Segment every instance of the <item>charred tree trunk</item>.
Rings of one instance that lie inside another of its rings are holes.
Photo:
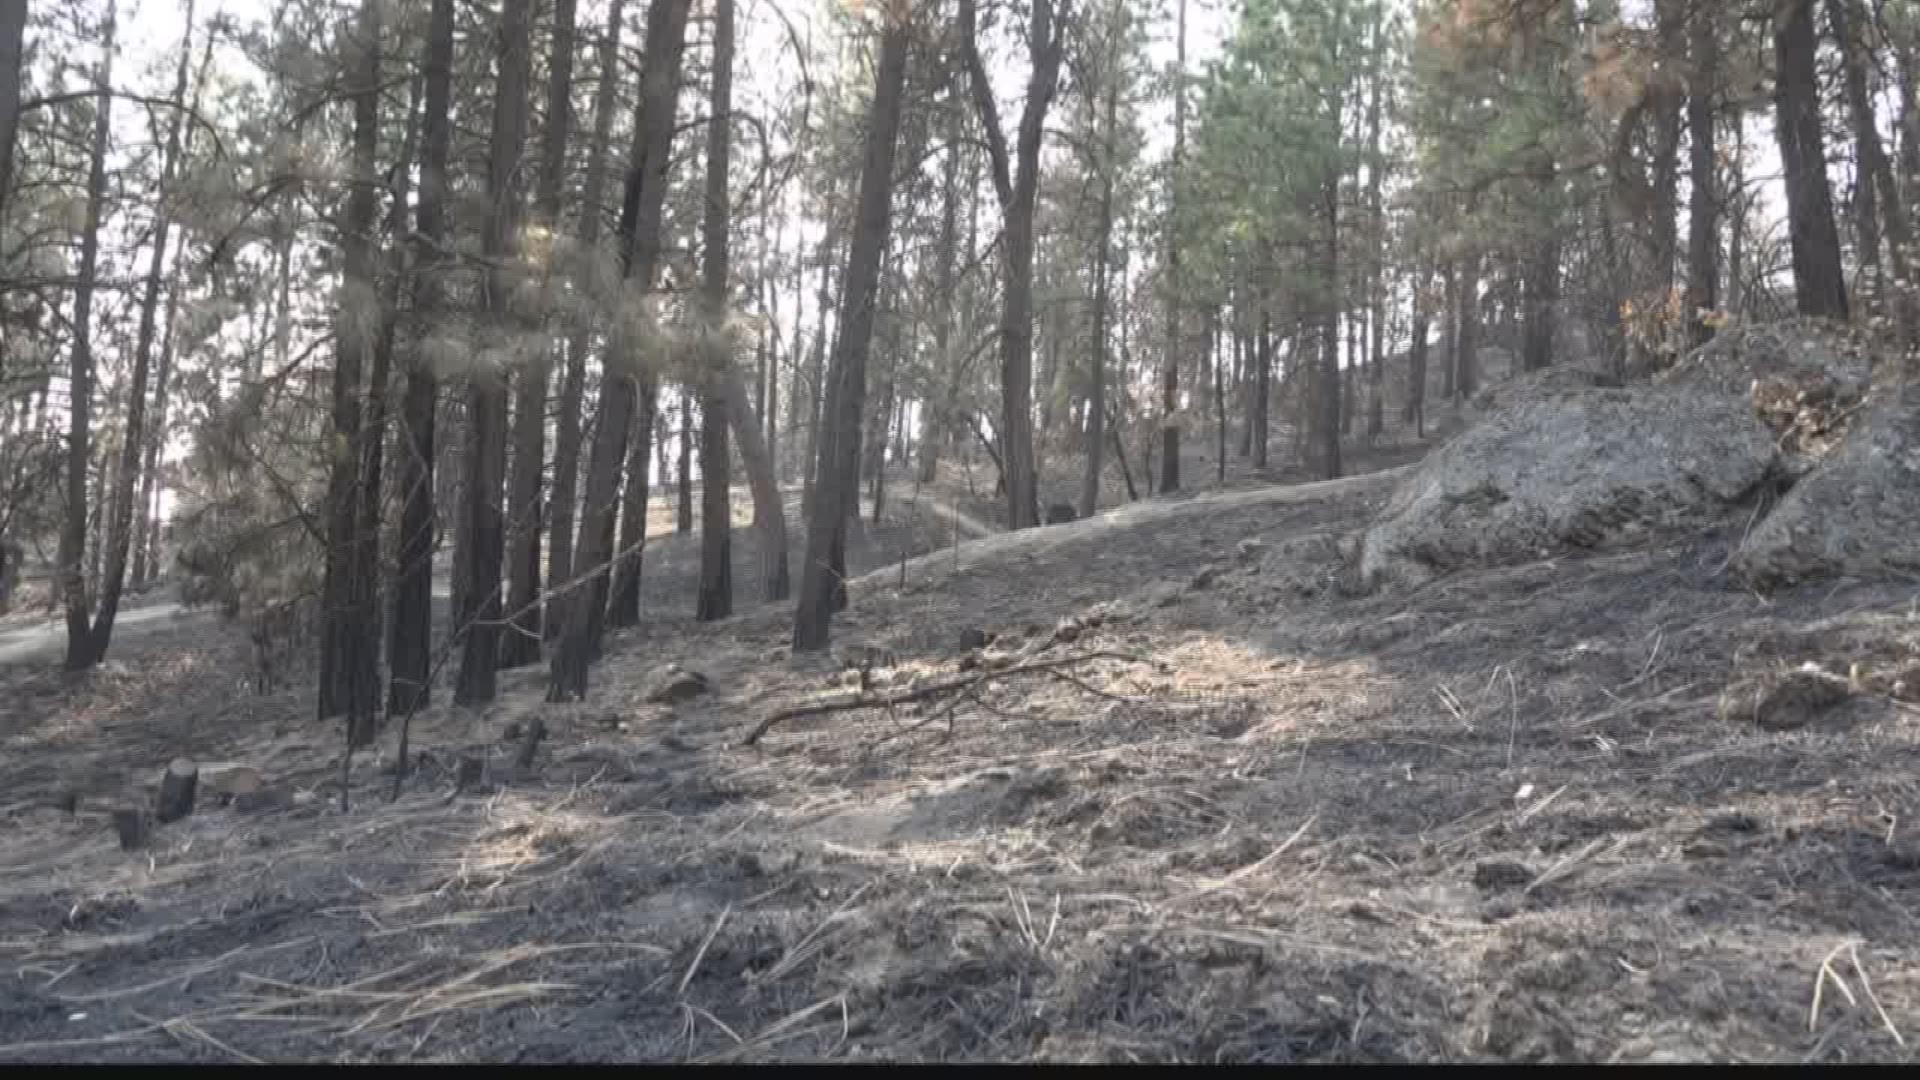
[[[1269,461],[1271,384],[1275,345],[1269,311],[1263,306],[1261,310],[1259,335],[1254,345],[1254,372],[1250,420],[1252,463],[1256,470],[1266,470]]]
[[[373,237],[377,207],[376,155],[379,119],[381,8],[380,0],[364,0],[355,31],[357,52],[349,83],[353,88],[353,125],[352,182],[340,224],[344,280],[341,305],[336,313],[336,361],[332,391],[331,468],[327,495],[326,560],[322,595],[323,629],[318,709],[321,718],[346,715],[348,748],[366,746],[373,738],[378,689],[372,583],[360,579],[359,505],[357,495],[363,444],[363,401],[365,369],[376,344],[379,319],[368,317],[378,305]]]
[[[1652,301],[1666,305],[1674,289],[1678,242],[1676,222],[1678,206],[1679,150],[1685,87],[1671,70],[1682,66],[1685,12],[1679,0],[1655,0],[1657,47],[1662,62],[1647,93],[1647,107],[1651,114],[1653,133],[1651,220],[1646,229]]]
[[[933,385],[937,387],[933,399],[924,403],[924,415],[917,451],[917,477],[924,484],[936,479],[940,455],[953,427],[951,416],[959,375],[960,358],[953,355],[952,346],[958,234],[961,113],[957,106],[947,109],[947,137],[942,189],[940,229],[936,257],[936,278],[933,321],[934,357],[939,368],[934,374]]]
[[[573,579],[577,493],[579,481],[583,402],[590,327],[584,320],[571,330],[566,346],[555,435],[554,478],[548,506],[550,516],[548,590],[557,593]],[[592,136],[586,166],[578,240],[582,252],[597,252],[601,230],[600,205],[604,197],[608,152],[616,99],[615,93],[624,0],[611,0],[607,25],[598,53],[599,80],[595,92]],[[546,637],[554,637],[560,621],[549,617],[544,628]]]
[[[684,386],[679,388],[680,420],[676,431],[677,445],[676,480],[676,533],[686,535],[692,532],[694,518],[692,484],[692,468],[695,426],[692,391]]]
[[[435,503],[435,436],[438,382],[430,360],[416,343],[408,361],[402,405],[403,436],[398,480],[402,498],[388,646],[389,669],[388,714],[406,716],[425,705],[429,696]],[[431,332],[444,304],[447,173],[451,140],[450,103],[454,0],[432,0],[425,47],[420,179],[412,243],[415,259],[414,316],[424,335]]]
[[[783,502],[776,478],[771,450],[764,440],[747,405],[747,394],[737,368],[728,362],[719,372],[720,384],[718,388],[724,412],[733,426],[753,497],[755,541],[758,551],[762,596],[770,602],[787,599],[791,590],[788,562],[788,544]]]
[[[139,315],[121,454],[108,502],[112,515],[107,532],[106,570],[91,631],[90,663],[98,663],[108,651],[124,585],[132,533],[134,502],[142,460],[147,447],[146,414],[149,381],[171,223],[169,202],[180,153],[183,119],[176,111],[169,123],[163,154],[150,258]],[[188,86],[193,9],[191,0],[186,5],[183,37],[175,81],[174,100],[185,102]]]
[[[1384,22],[1385,6],[1375,6],[1369,54],[1370,92],[1368,96],[1367,123],[1369,146],[1367,199],[1371,234],[1369,247],[1367,328],[1369,336],[1367,356],[1368,406],[1366,438],[1369,447],[1378,442],[1384,427],[1384,346],[1386,223],[1382,189],[1385,158],[1381,150],[1383,99],[1386,87]]]
[[[159,524],[159,500],[163,488],[159,476],[160,454],[167,437],[169,396],[174,354],[174,336],[179,295],[178,276],[169,291],[161,321],[161,345],[156,367],[153,400],[154,416],[148,432],[141,471],[141,488],[134,537],[133,580],[136,586],[143,586],[160,573],[158,544]]]
[[[408,212],[412,169],[419,142],[424,108],[424,79],[413,79],[404,137],[392,177],[386,232],[392,245],[388,252],[388,280],[380,303],[380,332],[373,351],[359,488],[360,501],[355,573],[366,585],[367,651],[377,666],[380,619],[380,578],[382,509],[385,493],[385,459],[393,361],[398,337],[402,301],[408,286]],[[377,702],[380,693],[376,680],[374,696]]]
[[[1015,142],[1010,155],[976,39],[975,0],[961,0],[960,36],[970,74],[969,85],[988,145],[994,188],[1004,215],[1002,243],[1004,274],[1000,327],[1002,408],[1000,437],[1004,457],[1009,530],[1018,530],[1038,524],[1032,402],[1034,220],[1039,180],[1039,158],[1046,114],[1057,87],[1068,21],[1065,3],[1056,14],[1053,0],[1033,0],[1028,31],[1030,73]]]
[[[874,95],[866,135],[853,235],[842,293],[840,328],[820,431],[813,492],[808,507],[808,535],[794,624],[793,649],[813,652],[827,647],[835,588],[834,549],[844,543],[849,503],[857,501],[858,444],[856,438],[867,357],[871,342],[876,296],[888,242],[895,150],[901,119],[911,28],[902,11],[891,13],[881,38]]]
[[[1719,209],[1716,173],[1715,113],[1718,88],[1719,40],[1713,5],[1696,5],[1689,17],[1690,86],[1687,113],[1690,143],[1690,183],[1687,310],[1692,344],[1704,344],[1713,334],[1711,323],[1702,315],[1718,308]]]
[[[721,386],[733,364],[727,326],[730,214],[728,176],[730,156],[731,84],[734,44],[734,0],[714,0],[713,66],[708,134],[702,294],[711,356],[702,403],[701,460],[702,487],[701,562],[695,616],[703,622],[724,618],[732,614],[731,535],[731,453],[728,435],[728,411]],[[749,429],[755,427],[751,413],[740,416],[738,422]]]
[[[133,542],[134,548],[133,578],[136,586],[143,586],[159,573],[159,501],[164,488],[159,472],[161,455],[168,433],[169,399],[175,355],[175,334],[182,271],[176,264],[161,320],[161,345],[156,367],[153,400],[154,417],[146,433],[143,462],[140,469],[141,485]],[[190,113],[197,113],[202,89],[206,84],[213,54],[214,36],[210,32],[204,39],[200,61],[188,105]],[[177,177],[180,162],[191,158],[194,144],[194,129],[185,126],[185,116],[176,116],[176,123],[182,126],[180,148],[169,173]]]
[[[1460,336],[1460,300],[1459,283],[1460,275],[1457,262],[1448,262],[1443,275],[1443,301],[1445,308],[1443,334],[1447,348],[1446,364],[1442,371],[1442,395],[1449,400],[1456,400],[1456,379],[1459,368]]]
[[[512,460],[507,509],[512,528],[507,605],[510,619],[500,648],[499,666],[507,668],[538,662],[543,631],[541,588],[542,483],[544,474],[547,390],[550,379],[549,344],[543,341],[535,350],[527,367],[517,374]],[[552,236],[558,227],[571,118],[571,100],[576,0],[555,0],[539,183],[530,230],[533,236]],[[543,329],[543,317],[532,320],[531,330]],[[550,268],[542,285],[550,285]]]
[[[73,339],[69,377],[69,421],[66,502],[58,556],[60,585],[64,600],[67,634],[66,668],[78,671],[92,666],[98,659],[93,654],[86,566],[89,505],[87,494],[91,454],[91,411],[93,390],[92,313],[106,186],[106,159],[109,146],[112,66],[116,25],[114,8],[110,3],[106,15],[94,121],[78,275],[73,304]]]
[[[1329,293],[1323,301],[1320,368],[1316,382],[1316,402],[1312,411],[1316,422],[1318,467],[1322,478],[1335,478],[1341,474],[1341,374],[1339,369],[1340,303],[1335,286],[1329,285]],[[1339,184],[1336,176],[1325,181],[1323,194],[1325,219],[1324,280],[1330,283],[1339,282]]]
[[[1828,0],[1827,6],[1834,36],[1841,48],[1846,95],[1854,133],[1855,155],[1858,170],[1856,212],[1859,222],[1860,263],[1877,268],[1882,227],[1886,238],[1894,280],[1911,283],[1911,235],[1909,222],[1888,156],[1880,140],[1872,96],[1869,92],[1866,74],[1872,59],[1861,36],[1866,13],[1857,0]],[[1909,296],[1897,294],[1893,289],[1895,310],[1910,333],[1920,328],[1911,325],[1919,312]]]
[[[1786,181],[1789,231],[1797,306],[1802,315],[1843,319],[1849,314],[1840,249],[1829,184],[1821,122],[1812,0],[1776,0],[1773,22],[1773,40],[1777,74],[1775,91],[1776,133]]]
[[[1403,415],[1405,420],[1414,424],[1417,438],[1424,439],[1424,411],[1426,387],[1428,376],[1429,324],[1431,309],[1427,291],[1427,274],[1423,271],[1416,275],[1417,285],[1413,293],[1411,320],[1411,340],[1409,354],[1409,384],[1408,397]]]
[[[607,604],[606,623],[614,629],[638,626],[640,609],[640,589],[648,527],[651,469],[659,395],[658,385],[650,377],[641,388],[627,465],[619,522],[619,541],[616,552],[610,599]],[[664,441],[661,456],[664,461]]]
[[[1089,372],[1085,429],[1086,465],[1082,485],[1079,512],[1082,518],[1091,517],[1098,509],[1104,461],[1108,352],[1109,271],[1113,228],[1118,106],[1121,79],[1116,56],[1111,55],[1103,73],[1104,83],[1102,126],[1103,132],[1095,245],[1093,309],[1091,315]]]
[[[464,596],[467,604],[457,619],[465,634],[461,664],[454,690],[455,704],[478,704],[494,699],[502,617],[501,591],[506,519],[503,503],[507,441],[508,372],[480,370],[470,377],[466,460],[467,508],[465,527],[471,554]],[[515,321],[510,303],[519,275],[512,269],[521,214],[517,172],[526,136],[530,77],[531,0],[505,0],[497,33],[499,62],[486,190],[489,202],[482,246],[490,264],[483,289],[485,321],[498,333],[508,333]]]
[[[834,250],[832,242],[833,231],[830,227],[822,236],[816,249],[819,277],[815,300],[817,319],[808,370],[804,453],[801,467],[803,482],[803,503],[810,506],[817,478],[814,470],[821,433],[821,421],[827,389],[826,358],[828,347],[827,311],[831,308],[831,272]],[[832,185],[830,181],[823,218],[830,223],[835,220]]]
[[[1161,374],[1162,420],[1160,491],[1166,494],[1180,489],[1179,358],[1182,342],[1181,250],[1179,240],[1179,172],[1184,155],[1186,102],[1185,87],[1185,68],[1187,33],[1187,0],[1177,0],[1174,114],[1174,141],[1169,178],[1169,213],[1166,227],[1165,288],[1165,340]]]
[[[1479,384],[1478,356],[1479,350],[1480,315],[1479,306],[1480,258],[1470,255],[1462,265],[1458,285],[1458,323],[1454,361],[1456,368],[1453,379],[1456,400],[1467,401],[1477,392]]]
[[[1223,369],[1224,357],[1224,340],[1219,307],[1215,306],[1209,314],[1207,332],[1207,349],[1214,407],[1216,435],[1215,443],[1216,485],[1224,485],[1228,442],[1226,391],[1226,382]]]
[[[591,588],[576,589],[564,606],[562,639],[552,661],[548,699],[568,702],[585,696],[591,659],[597,654],[604,620],[605,576],[610,557],[620,473],[639,388],[629,372],[633,360],[608,356],[601,395],[601,411],[590,456],[576,566],[600,575]],[[636,150],[622,211],[621,235],[627,282],[643,291],[651,289],[658,256],[688,10],[691,0],[650,0],[641,66],[642,92],[635,128]]]
[[[0,223],[5,221],[10,189],[11,168],[17,137],[27,0],[0,0]]]

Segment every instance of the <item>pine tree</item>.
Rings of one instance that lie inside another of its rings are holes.
[[[868,120],[854,225],[840,305],[839,331],[822,412],[813,491],[807,505],[807,543],[794,619],[793,648],[797,651],[817,651],[827,647],[836,583],[843,586],[844,561],[837,569],[833,552],[843,544],[850,508],[857,500],[859,413],[881,272],[890,230],[894,161],[903,108],[911,26],[904,3],[883,11],[871,115]]]

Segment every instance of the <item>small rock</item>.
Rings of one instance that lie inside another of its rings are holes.
[[[1189,583],[1189,588],[1195,590],[1203,590],[1209,588],[1219,578],[1221,571],[1217,566],[1209,565],[1204,567],[1193,576]]]
[[[1070,643],[1078,640],[1082,634],[1083,628],[1082,624],[1076,620],[1068,619],[1062,621],[1055,629],[1053,636],[1056,641]]]
[[[1711,841],[1702,840],[1689,843],[1683,849],[1683,854],[1689,859],[1704,859],[1725,858],[1728,854],[1728,850],[1725,845]]]
[[[681,668],[676,665],[669,668],[664,678],[647,696],[647,700],[654,703],[677,704],[701,695],[712,688],[708,678],[697,671]]]
[[[1824,671],[1810,663],[1786,673],[1771,673],[1735,682],[1720,693],[1717,712],[1722,720],[1751,722],[1765,730],[1788,730],[1806,725],[1851,695],[1847,679]]]
[[[1525,886],[1535,878],[1534,872],[1524,864],[1503,860],[1490,860],[1476,863],[1473,880],[1477,888],[1490,891]]]
[[[1146,605],[1155,608],[1170,608],[1180,602],[1184,591],[1179,585],[1169,582],[1161,582],[1147,590],[1144,598]]]
[[[992,636],[983,629],[978,627],[970,626],[962,629],[959,633],[957,640],[958,651],[967,652],[985,648],[992,640]]]
[[[1266,553],[1267,549],[1266,543],[1257,539],[1248,538],[1240,540],[1236,546],[1236,557],[1243,562],[1255,562]]]
[[[265,786],[262,775],[258,769],[248,765],[233,763],[206,764],[200,767],[199,785],[202,790],[215,795],[233,798],[258,792]]]

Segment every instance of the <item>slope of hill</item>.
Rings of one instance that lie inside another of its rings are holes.
[[[761,608],[713,625],[667,615],[614,642],[589,706],[541,705],[537,672],[514,673],[502,702],[478,715],[437,708],[416,723],[417,773],[391,804],[386,759],[356,764],[350,811],[338,810],[333,731],[313,728],[303,697],[248,698],[212,684],[236,646],[215,636],[165,643],[82,685],[16,676],[1,772],[0,1056],[8,1059],[335,1060],[867,1059],[1373,1061],[1494,1060],[1905,1060],[1920,1008],[1920,965],[1907,947],[1920,898],[1914,711],[1872,675],[1905,664],[1918,643],[1911,586],[1850,582],[1757,598],[1723,574],[1742,523],[1594,556],[1451,574],[1414,591],[1345,596],[1332,570],[1340,541],[1385,502],[1394,475],[1130,507],[1100,519],[963,544],[859,578],[836,640],[874,647],[872,706],[786,717],[744,746],[757,723],[794,704],[848,703],[858,691],[826,661],[787,656],[785,611]],[[205,807],[134,855],[118,851],[103,813],[177,754],[256,765],[290,800],[263,811]],[[1837,668],[1842,691],[1752,720],[1716,703],[1806,661]],[[655,701],[675,665],[704,673],[712,688],[676,702]],[[515,768],[513,734],[538,717],[548,734],[529,769]],[[461,756],[489,762],[480,787],[455,792]],[[83,794],[77,815],[54,807],[74,787]]]

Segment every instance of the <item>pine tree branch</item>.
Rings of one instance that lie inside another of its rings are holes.
[[[965,65],[969,74],[969,90],[986,137],[993,182],[997,198],[1003,208],[1011,204],[1013,197],[1013,186],[1008,147],[1001,127],[999,113],[978,47],[976,0],[960,0],[960,18],[959,37]]]

